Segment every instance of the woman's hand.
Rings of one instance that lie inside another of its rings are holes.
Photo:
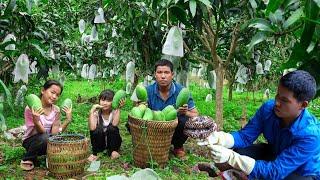
[[[66,118],[70,123],[72,119],[72,107],[68,108],[69,107],[63,107],[63,109],[62,109],[66,114]]]
[[[93,113],[97,111],[99,109],[104,107],[99,104],[94,104],[91,109],[90,112],[91,113]]]
[[[40,119],[40,115],[44,113],[44,111],[42,107],[38,109],[37,110],[32,108],[31,109],[32,114],[33,118],[34,119],[40,120],[38,119]]]
[[[122,98],[120,101],[120,103],[118,109],[121,109],[125,104],[125,98]]]

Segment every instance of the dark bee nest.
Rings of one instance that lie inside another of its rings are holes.
[[[217,131],[217,125],[214,121],[213,119],[212,119],[208,116],[198,116],[196,117],[190,118],[186,123],[185,125],[184,134],[189,137],[191,138],[200,139],[204,139],[208,137],[212,132]]]

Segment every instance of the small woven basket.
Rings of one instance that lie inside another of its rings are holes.
[[[69,178],[83,173],[86,160],[88,156],[88,141],[83,135],[75,134],[60,134],[62,135],[57,135],[49,137],[47,151],[47,161],[49,170],[56,178],[61,179]]]
[[[173,134],[178,123],[178,119],[171,121],[148,121],[140,119],[137,119],[128,115],[128,121],[132,137],[133,149],[133,157],[136,165],[141,168],[145,168],[148,167],[148,163],[152,161],[156,162],[159,166],[163,168],[166,164],[169,158],[169,151]]]

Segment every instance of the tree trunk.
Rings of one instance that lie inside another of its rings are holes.
[[[229,87],[228,91],[229,89],[228,96],[228,101],[231,101],[233,97],[232,94],[233,96],[233,86],[234,82],[232,81],[230,81],[229,83]]]
[[[214,70],[216,70],[217,79],[216,88],[216,118],[215,118],[217,123],[221,130],[222,128],[223,130],[223,86],[224,74],[224,70],[223,65],[219,63],[218,67]]]

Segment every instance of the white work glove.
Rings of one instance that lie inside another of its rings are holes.
[[[211,152],[213,160],[216,163],[224,163],[226,162],[234,168],[238,169],[242,171],[248,175],[252,172],[253,169],[255,164],[255,160],[252,158],[247,156],[241,155],[237,153],[232,150],[222,146],[218,145],[211,145],[207,146],[211,149]]]
[[[234,145],[234,139],[232,135],[228,133],[226,133],[222,131],[215,131],[209,135],[205,140],[198,140],[198,142],[197,144],[201,146],[208,145],[220,145],[227,148],[232,148]]]

